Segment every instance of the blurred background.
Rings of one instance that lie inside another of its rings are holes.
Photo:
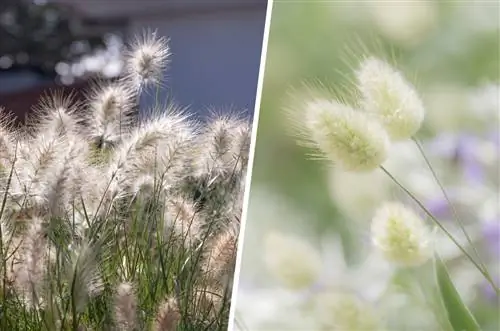
[[[379,174],[363,176],[351,175],[334,170],[326,163],[308,159],[306,155],[309,151],[301,147],[286,133],[287,125],[282,109],[291,88],[300,86],[304,81],[319,80],[328,86],[338,87],[353,79],[353,70],[367,50],[394,63],[416,86],[426,106],[426,121],[418,136],[450,195],[461,211],[466,210],[467,229],[476,236],[483,258],[491,263],[492,273],[500,275],[499,260],[500,255],[499,163],[500,39],[500,9],[498,1],[368,1],[355,0],[351,1],[275,1],[273,7],[254,162],[240,276],[241,292],[251,295],[253,289],[274,284],[263,266],[262,237],[271,229],[297,234],[317,244],[324,238],[340,235],[346,260],[356,262],[369,231],[369,221],[375,207],[385,200],[393,198],[402,199]],[[443,220],[450,218],[445,201],[413,144],[403,144],[392,149],[389,167]],[[470,289],[465,295],[487,331],[498,328],[498,307],[476,276],[465,267],[453,271],[460,290]],[[414,326],[397,325],[398,330],[428,329],[433,326],[420,324],[416,313],[406,319]],[[243,310],[256,302],[238,302]],[[365,283],[371,282],[369,270],[365,276]],[[454,232],[456,224],[447,222]]]
[[[159,95],[159,100],[170,98],[204,116],[208,106],[224,110],[248,110],[249,117],[253,114],[267,4],[267,0],[213,1],[190,0],[186,1],[162,0],[0,0],[0,105],[20,116],[24,115],[44,91],[50,88],[67,87],[81,92],[92,78],[99,77],[111,79],[122,73],[122,48],[130,36],[145,29],[156,29],[160,34],[169,38],[172,55],[170,68],[166,73],[166,87]],[[155,102],[156,92],[143,95],[141,102],[144,107],[152,106]]]

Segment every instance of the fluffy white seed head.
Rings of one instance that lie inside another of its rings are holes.
[[[141,88],[149,84],[156,84],[161,83],[165,70],[169,63],[171,54],[167,39],[164,37],[159,37],[156,31],[149,31],[135,37],[127,55],[126,62],[127,78],[131,80],[133,84],[136,88]]]
[[[401,266],[417,266],[426,262],[432,256],[431,238],[431,233],[422,219],[415,212],[398,202],[388,202],[381,206],[376,212],[372,221],[371,232],[372,240],[374,245],[388,261]]]
[[[230,228],[229,229],[220,233],[210,240],[207,251],[205,254],[202,264],[202,269],[208,278],[211,278],[220,287],[225,288],[232,279],[232,276],[234,268],[237,244],[237,232]]]
[[[339,165],[343,169],[349,171],[370,171],[380,166],[385,160],[388,154],[389,144],[389,139],[385,130],[378,122],[371,119],[364,114],[340,102],[324,99],[316,99],[304,103],[303,115],[301,124],[297,126],[298,131],[307,145],[316,149],[320,152],[320,156],[328,159]]]
[[[195,175],[201,177],[205,176],[212,178],[235,173],[239,174],[246,170],[250,143],[250,134],[251,128],[250,123],[238,114],[219,114],[214,112],[209,123],[204,127],[200,135],[198,146],[199,150],[194,161],[194,167]]]
[[[383,61],[376,58],[370,57],[362,62],[356,74],[357,76],[358,86],[362,96],[361,107],[368,112],[376,116],[382,123],[387,130],[391,138],[395,140],[400,140],[411,138],[420,128],[424,118],[424,107],[422,102],[414,87],[408,82],[402,74]]]
[[[28,227],[26,232],[22,237],[20,244],[15,251],[13,258],[15,261],[12,268],[13,275],[13,283],[14,287],[21,296],[21,298],[28,307],[38,307],[43,304],[42,289],[43,282],[46,275],[46,271],[45,267],[48,261],[48,244],[44,235],[43,220],[37,217],[25,219]]]
[[[182,243],[187,247],[189,247],[198,241],[202,236],[203,217],[197,210],[197,206],[186,198],[182,197],[170,197],[166,202],[164,213],[165,230],[168,235],[172,234],[181,240]]]
[[[68,271],[69,278],[67,282],[74,284],[73,291],[73,300],[76,310],[80,312],[83,310],[91,299],[99,295],[104,289],[104,281],[99,270],[99,262],[97,256],[97,252],[95,247],[88,243],[84,243],[80,245],[76,245],[72,251],[70,256],[71,266]]]
[[[87,116],[87,122],[90,139],[94,141],[100,149],[116,145],[126,133],[131,123],[131,117],[133,109],[133,100],[134,95],[131,90],[122,84],[111,84],[109,85],[98,85],[94,87],[89,98],[88,104],[89,110]]]
[[[34,113],[30,116],[28,124],[34,128],[34,132],[29,134],[36,134],[54,137],[65,136],[73,136],[79,134],[79,128],[78,124],[80,119],[77,113],[81,106],[80,103],[73,100],[73,94],[63,95],[62,91],[58,91],[46,94],[41,99],[38,105],[34,109]]]
[[[11,163],[11,159],[13,158],[15,150],[15,132],[13,128],[14,119],[11,113],[6,112],[4,108],[0,107],[0,171],[7,169]]]
[[[168,181],[171,186],[183,170],[184,164],[189,155],[190,143],[195,133],[194,124],[188,121],[188,116],[176,112],[170,113],[165,113],[152,118],[131,130],[129,134],[113,152],[110,158],[109,169],[110,174],[114,174],[117,181],[122,185],[134,185],[136,176],[151,175],[157,180]]]
[[[269,233],[265,240],[265,250],[264,259],[268,269],[272,275],[286,286],[292,289],[302,289],[311,286],[318,279],[322,269],[322,261],[317,251],[307,243],[297,237],[275,233]]]

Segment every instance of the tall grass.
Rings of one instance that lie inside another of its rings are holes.
[[[139,96],[149,84],[161,88],[163,73],[170,61],[169,41],[149,31],[134,40],[126,53],[126,71],[123,77],[112,82],[97,81],[83,102],[73,100],[72,96],[59,93],[45,96],[24,126],[16,127],[12,118],[3,110],[0,130],[0,167],[1,171],[0,248],[1,265],[0,302],[0,330],[226,330],[230,292],[250,139],[250,123],[238,114],[225,115],[214,112],[206,124],[198,121],[184,108],[171,104],[164,107],[157,106],[145,119],[139,119]]]

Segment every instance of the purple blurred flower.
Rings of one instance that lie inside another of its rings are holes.
[[[482,233],[488,248],[495,257],[500,256],[500,219],[495,219],[490,221],[485,222]]]
[[[485,280],[480,286],[480,290],[483,294],[486,300],[493,303],[500,304],[498,296],[496,291],[493,287],[489,282]],[[493,277],[493,281],[497,287],[500,283],[500,277]]]
[[[461,165],[466,180],[472,184],[482,184],[484,179],[484,171],[482,166],[477,159],[476,154],[478,142],[478,138],[474,136],[467,134],[459,134],[456,150],[456,157],[458,161]]]
[[[484,183],[484,170],[476,155],[479,141],[478,137],[468,133],[461,133],[457,134],[447,133],[439,135],[430,142],[430,150],[433,154],[456,161],[462,170],[464,177],[469,183],[475,185]]]
[[[494,129],[496,130],[493,130],[489,133],[488,138],[491,142],[493,142],[497,149],[500,149],[500,132],[498,129]]]
[[[498,304],[499,303],[499,299],[495,290],[491,284],[488,282],[486,281],[485,280],[481,286],[481,291],[487,300]],[[497,279],[495,282],[495,283],[498,287],[499,282]]]
[[[431,214],[439,219],[448,219],[451,215],[451,209],[447,201],[444,197],[438,197],[430,199],[425,203],[426,208],[431,212]]]

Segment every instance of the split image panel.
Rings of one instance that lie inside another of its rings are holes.
[[[387,330],[494,330],[499,328],[498,305],[499,249],[499,86],[499,4],[491,1],[273,1],[252,169],[239,252],[232,310],[232,330],[337,330],[348,331]]]
[[[0,234],[0,330],[115,330],[120,331],[227,330],[237,241],[240,225],[267,6],[266,0],[224,1],[168,1],[146,0],[24,1],[6,0],[0,2],[0,179],[1,183]]]

